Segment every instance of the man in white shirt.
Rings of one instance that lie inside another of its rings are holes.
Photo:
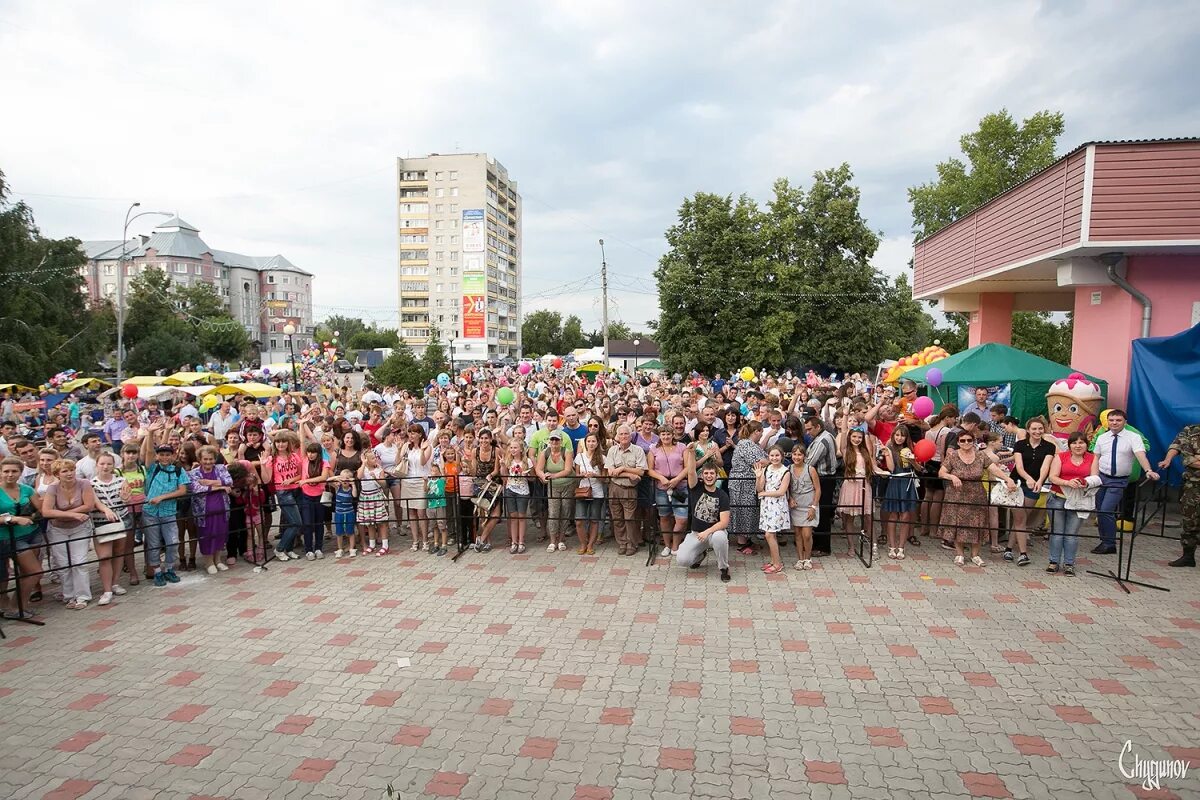
[[[91,481],[96,477],[96,459],[105,451],[101,437],[97,432],[90,431],[82,436],[82,445],[85,451],[85,456],[76,462],[76,475],[79,479]],[[120,471],[122,463],[120,454],[109,453],[114,456],[114,468]]]
[[[188,398],[180,408],[177,415],[181,423],[191,417],[199,418],[199,412],[194,403],[194,399],[189,396]]]
[[[237,426],[240,417],[234,410],[229,400],[223,400],[220,404],[219,409],[210,417],[209,426],[215,439],[223,445],[227,432]]]
[[[1116,513],[1129,480],[1135,458],[1149,479],[1158,480],[1158,473],[1153,470],[1147,458],[1143,441],[1140,436],[1126,429],[1126,416],[1124,410],[1112,409],[1107,414],[1108,430],[1097,436],[1094,451],[1098,464],[1101,482],[1096,498],[1097,521],[1101,541],[1091,552],[1095,554],[1116,554]]]

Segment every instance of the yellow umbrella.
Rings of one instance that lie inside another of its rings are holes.
[[[222,373],[206,372],[178,372],[170,376],[160,380],[163,385],[187,385],[210,384],[217,384],[226,382],[226,378]]]
[[[578,367],[574,370],[578,373],[598,373],[603,371],[607,371],[607,368],[603,365],[599,363],[590,363]]]
[[[65,382],[58,387],[60,392],[65,393],[69,393],[82,388],[88,388],[93,389],[102,387],[107,388],[112,388],[113,384],[97,378],[85,377]]]
[[[256,382],[244,382],[246,383],[226,384],[217,386],[211,391],[223,396],[242,394],[248,395],[257,399],[279,396],[283,392],[280,388]]]
[[[164,384],[164,379],[156,376],[134,376],[123,381],[121,385],[131,384],[135,386],[142,387],[156,386]]]
[[[36,392],[36,390],[32,387],[14,383],[7,383],[5,384],[0,384],[0,391]]]

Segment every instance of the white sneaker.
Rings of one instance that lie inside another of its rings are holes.
[[[417,552],[420,548],[417,542],[413,542],[410,548],[411,552]]]
[[[113,592],[104,592],[98,600],[97,605],[101,606],[105,606],[111,603],[113,596]]]
[[[114,584],[112,587],[112,594],[119,596],[123,596],[127,594],[127,590],[120,585]]]
[[[226,571],[230,568],[223,562],[219,562],[215,565],[218,571]]]
[[[954,560],[954,564],[958,566],[964,566],[965,561],[963,556],[955,556]]]
[[[315,554],[311,551],[307,551],[304,557],[306,560],[311,561],[315,560]]]
[[[280,561],[285,562],[289,560],[289,556],[286,552],[279,550],[275,550],[275,555],[276,559]]]
[[[288,554],[291,559],[295,560],[299,560],[300,556],[294,551],[288,551]]]
[[[339,549],[335,551],[334,557],[338,559],[340,559],[343,555],[343,549]]]
[[[803,569],[806,570],[813,570],[813,565],[811,559],[805,559]]]
[[[671,551],[669,547],[664,547],[660,553],[660,557],[668,557],[671,555]]]
[[[676,557],[678,553],[678,550],[677,549],[671,551],[671,555],[672,557]]]
[[[977,567],[981,567],[985,566],[985,561],[979,556],[973,556],[971,560],[973,564],[977,566]]]
[[[558,548],[556,546],[554,543],[550,543],[547,547],[547,552],[552,552],[550,553],[556,552]]]
[[[324,554],[322,550],[316,550],[314,553],[316,559],[321,560],[325,558]]]
[[[215,575],[218,571],[215,565],[210,564],[210,565],[206,567],[206,572],[211,575]]]
[[[565,551],[566,547],[565,542],[560,541],[557,546],[558,551]]]
[[[356,549],[352,548],[349,551],[349,557],[353,558],[358,556],[358,554]]]
[[[794,565],[794,569],[799,570],[804,570],[804,560],[797,560]]]

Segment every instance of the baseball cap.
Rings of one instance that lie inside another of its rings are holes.
[[[158,445],[155,449],[155,453],[173,453],[175,452],[174,448],[164,444],[165,445]]]

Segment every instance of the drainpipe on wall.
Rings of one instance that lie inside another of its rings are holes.
[[[1143,306],[1141,338],[1148,338],[1150,334],[1152,311],[1152,303],[1148,296],[1136,288],[1124,278],[1117,274],[1116,268],[1125,258],[1124,254],[1115,252],[1099,255],[1098,260],[1105,265],[1108,278],[1116,285],[1129,294]]]

